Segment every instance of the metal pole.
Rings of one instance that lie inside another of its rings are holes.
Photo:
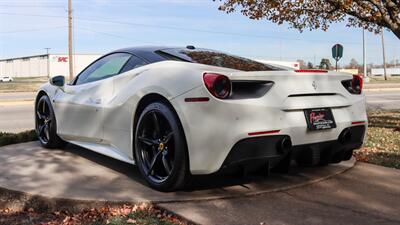
[[[338,60],[336,58],[335,62],[336,60],[336,71],[338,71]]]
[[[46,49],[47,59],[47,76],[49,79],[50,75],[50,66],[49,59],[50,55],[49,54],[49,50],[52,48],[44,48]]]
[[[367,77],[367,69],[366,54],[367,54],[366,49],[366,44],[365,33],[365,29],[363,29],[363,76],[366,77]]]
[[[74,75],[73,66],[73,50],[72,25],[72,0],[68,0],[68,41],[69,59],[69,78],[70,82],[72,80]]]
[[[316,54],[314,54],[314,68],[317,68],[316,63]]]
[[[384,74],[384,79],[387,80],[386,62],[385,46],[384,45],[384,29],[382,28],[381,36],[382,44],[382,50],[383,58]]]

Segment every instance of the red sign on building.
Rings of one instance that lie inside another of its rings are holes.
[[[58,57],[58,62],[68,62],[68,57]]]

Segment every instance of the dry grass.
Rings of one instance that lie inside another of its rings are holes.
[[[140,204],[136,205],[123,205],[116,207],[105,207],[97,209],[94,208],[75,213],[71,213],[66,211],[46,212],[36,212],[31,208],[21,212],[16,212],[9,209],[0,209],[0,224],[13,224],[28,225],[35,224],[58,225],[107,225],[105,224],[114,225],[130,225],[134,224],[141,225],[151,225],[155,224],[164,225],[183,225],[188,223],[182,221],[175,216],[154,207],[148,204]]]
[[[16,134],[12,133],[8,133],[0,132],[0,147],[2,146],[19,143],[32,141],[37,140],[37,136],[34,130],[29,130],[31,131],[27,131]]]
[[[370,82],[368,82],[373,84],[375,83],[379,84],[390,83],[400,83],[400,76],[393,76],[388,78],[388,80],[384,80],[384,77],[383,76],[379,77],[372,77],[370,78]]]
[[[400,169],[400,110],[396,111],[376,111],[368,113],[369,121],[369,128],[367,132],[367,136],[365,146],[361,149],[355,152],[355,156],[357,160],[375,164],[390,167],[396,168]]]
[[[0,83],[0,93],[11,92],[36,92],[40,86],[48,81],[48,77],[30,77],[28,78],[14,78],[14,81],[9,83],[8,82],[4,83]]]

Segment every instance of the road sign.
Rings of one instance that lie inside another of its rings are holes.
[[[343,57],[343,46],[339,44],[335,44],[332,48],[332,56],[335,60],[339,61],[338,60]]]
[[[335,44],[332,48],[332,56],[335,60],[336,62],[336,72],[337,70],[337,63],[343,56],[343,46],[340,44]]]

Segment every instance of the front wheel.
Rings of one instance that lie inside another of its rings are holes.
[[[184,134],[182,128],[176,115],[166,103],[160,101],[149,104],[142,112],[138,120],[135,135],[135,159],[140,172],[151,187],[157,190],[164,191],[172,191],[182,188],[185,184],[189,176],[187,150]]]
[[[43,147],[48,148],[59,148],[64,146],[67,143],[60,138],[56,133],[57,128],[56,127],[56,121],[53,109],[48,96],[44,95],[37,101],[35,108],[36,113],[35,118],[35,129],[40,143]]]

